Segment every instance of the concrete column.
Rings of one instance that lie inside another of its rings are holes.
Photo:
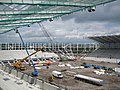
[[[11,74],[17,76],[18,74],[17,75],[18,72],[16,70],[12,69],[11,72]]]
[[[0,44],[0,50],[2,50],[2,44]]]
[[[20,72],[18,72],[18,77],[21,79],[23,79],[24,75],[24,73]]]
[[[2,64],[0,64],[0,68],[2,71]]]
[[[37,79],[36,81],[36,85],[39,85],[42,90],[44,90],[44,81],[40,80]]]
[[[45,81],[44,86],[44,90],[49,90],[47,89],[52,90],[60,90],[62,89],[58,89],[60,88],[49,83],[46,83]]]
[[[27,83],[29,79],[29,76],[26,74],[24,74],[23,81],[24,79]]]
[[[9,74],[9,67],[6,67],[5,72],[8,72]]]
[[[29,77],[28,81],[30,84],[34,84],[35,79],[34,78],[34,77],[29,76],[28,79]]]
[[[2,68],[4,72],[6,69],[6,65],[3,65],[3,68]]]
[[[11,74],[12,68],[9,67],[9,72],[7,73]]]
[[[15,46],[14,47],[16,51],[16,43],[14,44]]]

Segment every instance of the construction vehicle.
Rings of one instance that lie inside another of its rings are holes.
[[[14,30],[16,31],[16,34],[17,32],[19,36],[25,49],[28,56],[29,60],[31,63],[34,70],[34,72],[32,72],[33,77],[34,76],[37,76],[38,74],[38,73],[35,67],[32,59],[29,53],[23,40],[21,35],[18,30],[19,29]],[[19,62],[16,62],[19,64],[14,64],[17,66],[18,65],[19,68],[21,62],[25,60],[19,60]],[[21,65],[21,67],[22,67],[22,66]]]
[[[25,57],[24,58],[19,60],[12,64],[13,67],[21,70],[25,70],[26,68],[20,63],[23,62],[25,59],[26,61],[29,56],[27,56]],[[29,55],[31,56],[42,50],[43,49],[38,49],[40,50],[37,50],[34,52]]]
[[[39,63],[44,65],[42,66],[48,66],[53,63],[50,61],[44,61]]]
[[[54,62],[50,61],[44,61],[34,62],[33,60],[34,65],[37,66],[41,65],[46,66],[48,66],[52,64]],[[31,66],[32,66],[32,65],[31,64]]]
[[[63,76],[62,73],[58,71],[52,71],[52,75],[57,78],[61,78],[62,80]]]
[[[50,83],[54,81],[54,80],[53,76],[54,75],[48,77],[49,84]]]

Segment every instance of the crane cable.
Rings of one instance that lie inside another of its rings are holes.
[[[42,23],[38,23],[42,31],[47,38],[49,42],[50,41],[52,43],[54,43],[53,38],[52,39],[51,35],[46,29]]]

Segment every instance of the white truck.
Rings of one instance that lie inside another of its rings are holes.
[[[52,75],[55,77],[59,78],[63,78],[63,76],[61,72],[57,71],[52,71]]]

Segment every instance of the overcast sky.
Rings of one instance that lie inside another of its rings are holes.
[[[48,32],[51,34],[51,37],[54,37],[54,41],[61,42],[85,42],[89,40],[86,40],[86,37],[90,36],[101,35],[108,35],[115,34],[113,35],[120,34],[120,0],[118,0],[116,1],[105,5],[97,6],[97,7],[95,12],[90,13],[87,11],[79,12],[68,15],[62,16],[61,18],[57,19],[52,22],[46,21],[47,22],[43,22],[43,24]],[[25,41],[26,42],[44,42],[48,41],[43,33],[40,28],[38,24],[35,24],[30,27],[27,27],[19,29],[23,38]],[[0,41],[1,43],[10,42],[20,42],[20,40],[17,34],[13,31],[10,32],[3,35],[0,35]]]

